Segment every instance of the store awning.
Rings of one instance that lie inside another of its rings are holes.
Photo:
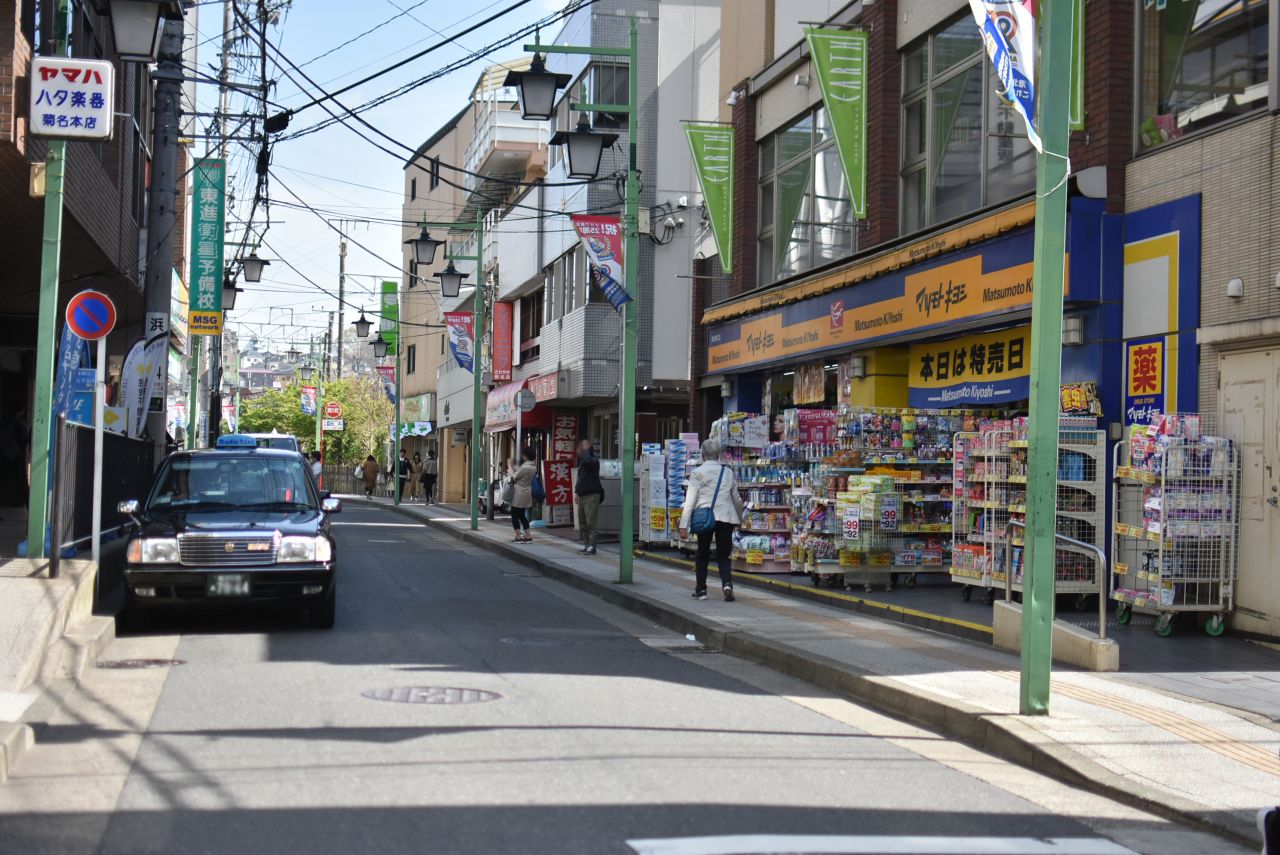
[[[487,397],[484,430],[489,433],[499,432],[514,428],[516,424],[517,409],[515,400],[518,393],[527,386],[527,377],[494,388]]]

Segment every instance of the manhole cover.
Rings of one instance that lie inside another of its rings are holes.
[[[506,637],[499,640],[503,643],[518,646],[543,647],[548,647],[563,646],[569,642],[552,639],[528,637]]]
[[[185,660],[173,659],[160,659],[142,658],[138,659],[110,660],[97,662],[95,667],[101,669],[138,669],[167,667],[186,664]]]
[[[361,693],[363,697],[374,700],[410,704],[448,705],[482,703],[501,699],[502,695],[489,691],[465,688],[447,687],[399,687],[368,690]]]

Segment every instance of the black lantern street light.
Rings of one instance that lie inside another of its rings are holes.
[[[522,118],[528,120],[549,120],[554,113],[556,92],[568,85],[571,75],[547,72],[542,56],[536,52],[527,71],[510,71],[504,81],[506,87],[518,87],[518,97]]]
[[[366,317],[362,306],[360,316],[357,320],[353,322],[357,337],[363,339],[368,337],[370,330],[372,326],[372,322]]]
[[[296,364],[301,356],[301,352],[295,347],[291,346],[289,350],[285,352],[288,359],[291,364]]]
[[[373,350],[375,357],[380,359],[387,356],[389,348],[389,343],[382,335],[380,330],[377,336],[372,343]]]
[[[241,261],[244,278],[246,282],[252,283],[256,283],[260,282],[263,272],[264,267],[272,263],[268,260],[262,259],[253,252]]]
[[[592,180],[598,176],[603,150],[614,143],[618,138],[617,134],[596,132],[591,127],[584,112],[573,131],[559,131],[550,138],[549,145],[566,145],[568,150],[568,178]]]
[[[222,294],[222,309],[225,311],[231,311],[235,309],[236,300],[239,293],[242,293],[244,289],[237,287],[234,279],[228,274],[224,279]]]
[[[303,381],[307,381],[311,380],[314,370],[314,368],[310,365],[304,365],[299,368],[299,375]]]
[[[151,63],[156,60],[163,26],[161,19],[181,19],[182,11],[179,0],[110,0],[110,9],[113,39],[117,55],[122,61]]]
[[[457,270],[451,260],[446,268],[438,274],[441,285],[442,296],[446,298],[458,298],[464,278],[468,275]]]
[[[405,241],[404,244],[412,246],[415,262],[420,265],[430,265],[434,262],[437,249],[446,242],[433,238],[427,229],[423,228],[418,236]]]

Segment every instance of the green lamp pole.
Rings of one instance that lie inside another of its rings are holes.
[[[484,229],[482,213],[478,213],[475,222],[425,222],[421,224],[423,229],[434,228],[474,232],[477,247],[473,255],[457,255],[446,252],[446,259],[474,261],[476,268],[476,288],[473,300],[473,410],[470,451],[470,487],[469,491],[470,529],[477,530],[479,518],[479,486],[481,478],[481,449],[484,421],[481,348],[480,343],[483,338],[486,319],[485,274],[483,260]]]
[[[619,584],[632,583],[635,504],[635,400],[639,303],[638,260],[640,246],[639,233],[639,177],[637,152],[638,120],[638,19],[631,17],[628,48],[531,44],[522,48],[531,52],[613,57],[626,60],[628,68],[628,104],[570,103],[571,111],[627,115],[628,163],[623,220],[625,238],[624,261],[624,283],[632,298],[622,306],[624,330],[622,375],[620,380],[621,502]]]
[[[52,473],[51,459],[52,451],[54,369],[57,337],[57,316],[59,293],[64,180],[66,160],[66,140],[52,139],[47,142],[44,221],[39,298],[34,405],[31,440],[32,445],[27,536],[28,556],[35,558],[48,557],[44,546]],[[58,0],[54,23],[54,56],[68,55],[67,24],[69,13],[69,0]]]
[[[1044,150],[1037,156],[1037,188],[1034,242],[1031,362],[1033,369],[1030,381],[1027,516],[1021,655],[1020,712],[1024,715],[1043,715],[1049,712],[1053,611],[1054,607],[1057,457],[1061,366],[1061,341],[1065,267],[1070,94],[1072,75],[1045,72],[1071,67],[1073,18],[1071,0],[1050,0],[1039,5],[1041,47],[1038,125]]]

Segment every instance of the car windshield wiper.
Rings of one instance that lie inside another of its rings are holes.
[[[288,509],[313,510],[314,506],[303,503],[288,501],[275,501],[273,502],[262,502],[246,504],[237,506],[240,510],[261,509]]]
[[[180,512],[210,510],[227,510],[232,509],[236,506],[228,502],[193,500],[185,500],[164,505],[153,506],[148,509],[153,512]]]

